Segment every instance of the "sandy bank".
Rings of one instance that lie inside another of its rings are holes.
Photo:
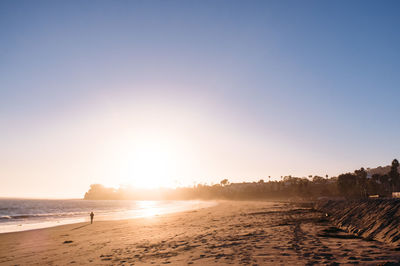
[[[373,263],[396,262],[400,260],[398,252],[379,242],[371,242],[356,238],[332,226],[322,213],[303,207],[284,203],[262,202],[222,202],[216,206],[188,212],[132,220],[96,222],[92,225],[84,223],[30,231],[0,234],[0,264],[9,265],[64,265],[68,264],[121,265],[161,264],[184,265],[193,264],[202,265],[229,264],[240,265],[292,265],[346,263]]]
[[[354,234],[367,239],[373,239],[390,244],[394,246],[400,246],[400,200],[396,199],[367,199],[369,200],[337,201],[322,201],[317,203],[316,208],[332,215],[338,226]]]

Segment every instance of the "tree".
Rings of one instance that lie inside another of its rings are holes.
[[[387,196],[388,196],[390,192],[390,188],[389,177],[386,173],[385,175],[380,175],[379,178],[380,178],[379,180],[382,186],[382,190],[384,195]]]
[[[367,195],[367,173],[364,168],[359,169],[361,170],[356,170],[355,172],[357,185],[356,189],[357,191],[361,197],[366,197]]]
[[[326,179],[325,181],[324,178],[320,176],[314,176],[312,180],[314,183],[325,183]]]
[[[379,174],[373,174],[371,178],[368,180],[367,181],[367,191],[369,195],[373,195],[377,194],[379,195],[383,195],[384,193],[383,187],[380,180],[381,180],[381,175]]]
[[[228,179],[224,179],[220,182],[221,186],[225,186],[229,184],[229,183]]]
[[[391,191],[397,191],[399,188],[399,183],[400,179],[398,171],[399,163],[397,159],[394,159],[392,162],[391,169],[389,173],[388,174],[389,178],[389,182],[391,186]]]
[[[356,193],[357,180],[355,175],[350,173],[345,173],[347,174],[342,174],[338,176],[338,181],[337,183],[339,191],[343,196],[348,197],[354,197]]]

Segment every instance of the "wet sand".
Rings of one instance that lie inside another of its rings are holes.
[[[66,225],[51,228],[20,232],[0,234],[0,265],[64,265],[68,264],[119,265],[160,265],[164,264],[181,265],[213,265],[217,264],[270,265],[353,264],[374,265],[400,261],[400,251],[383,243],[365,240],[346,233],[334,227],[324,214],[303,206],[296,206],[288,203],[266,202],[222,202],[216,206],[193,211],[131,220],[95,222],[91,225],[86,223]]]

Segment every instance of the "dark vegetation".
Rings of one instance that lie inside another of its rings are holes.
[[[338,176],[337,184],[339,193],[347,198],[365,198],[370,195],[391,196],[393,192],[400,191],[400,178],[398,170],[399,166],[399,163],[397,159],[394,159],[388,173],[376,173],[370,176],[364,168],[357,170],[353,173],[349,173],[343,174]]]
[[[355,199],[360,198],[366,198],[372,195],[383,197],[388,197],[392,195],[392,192],[400,191],[399,161],[395,158],[389,167],[381,167],[374,169],[366,169],[362,168],[351,173],[347,173],[331,178],[318,176],[300,177],[285,176],[279,181],[272,181],[266,182],[262,180],[250,183],[229,183],[228,179],[224,179],[218,184],[211,185],[201,184],[191,187],[187,187],[171,189],[162,188],[158,189],[137,189],[130,187],[121,187],[118,189],[103,187],[105,186],[98,184],[91,185],[89,191],[85,193],[85,199],[122,199],[145,200],[182,200],[201,199],[205,200],[214,199],[246,200],[279,199],[303,199],[336,198],[338,197]]]

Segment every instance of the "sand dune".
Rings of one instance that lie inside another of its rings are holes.
[[[122,265],[161,264],[184,265],[190,264],[197,265],[233,264],[254,265],[292,265],[323,264],[334,265],[340,263],[350,264],[357,263],[374,265],[389,262],[398,262],[400,258],[399,252],[383,243],[361,239],[336,228],[326,218],[324,213],[315,211],[305,206],[296,206],[288,203],[258,202],[222,202],[216,206],[189,212],[132,220],[96,222],[92,225],[86,224],[75,224],[31,231],[0,234],[0,263],[6,265],[41,265],[45,264],[62,265],[69,264]]]

